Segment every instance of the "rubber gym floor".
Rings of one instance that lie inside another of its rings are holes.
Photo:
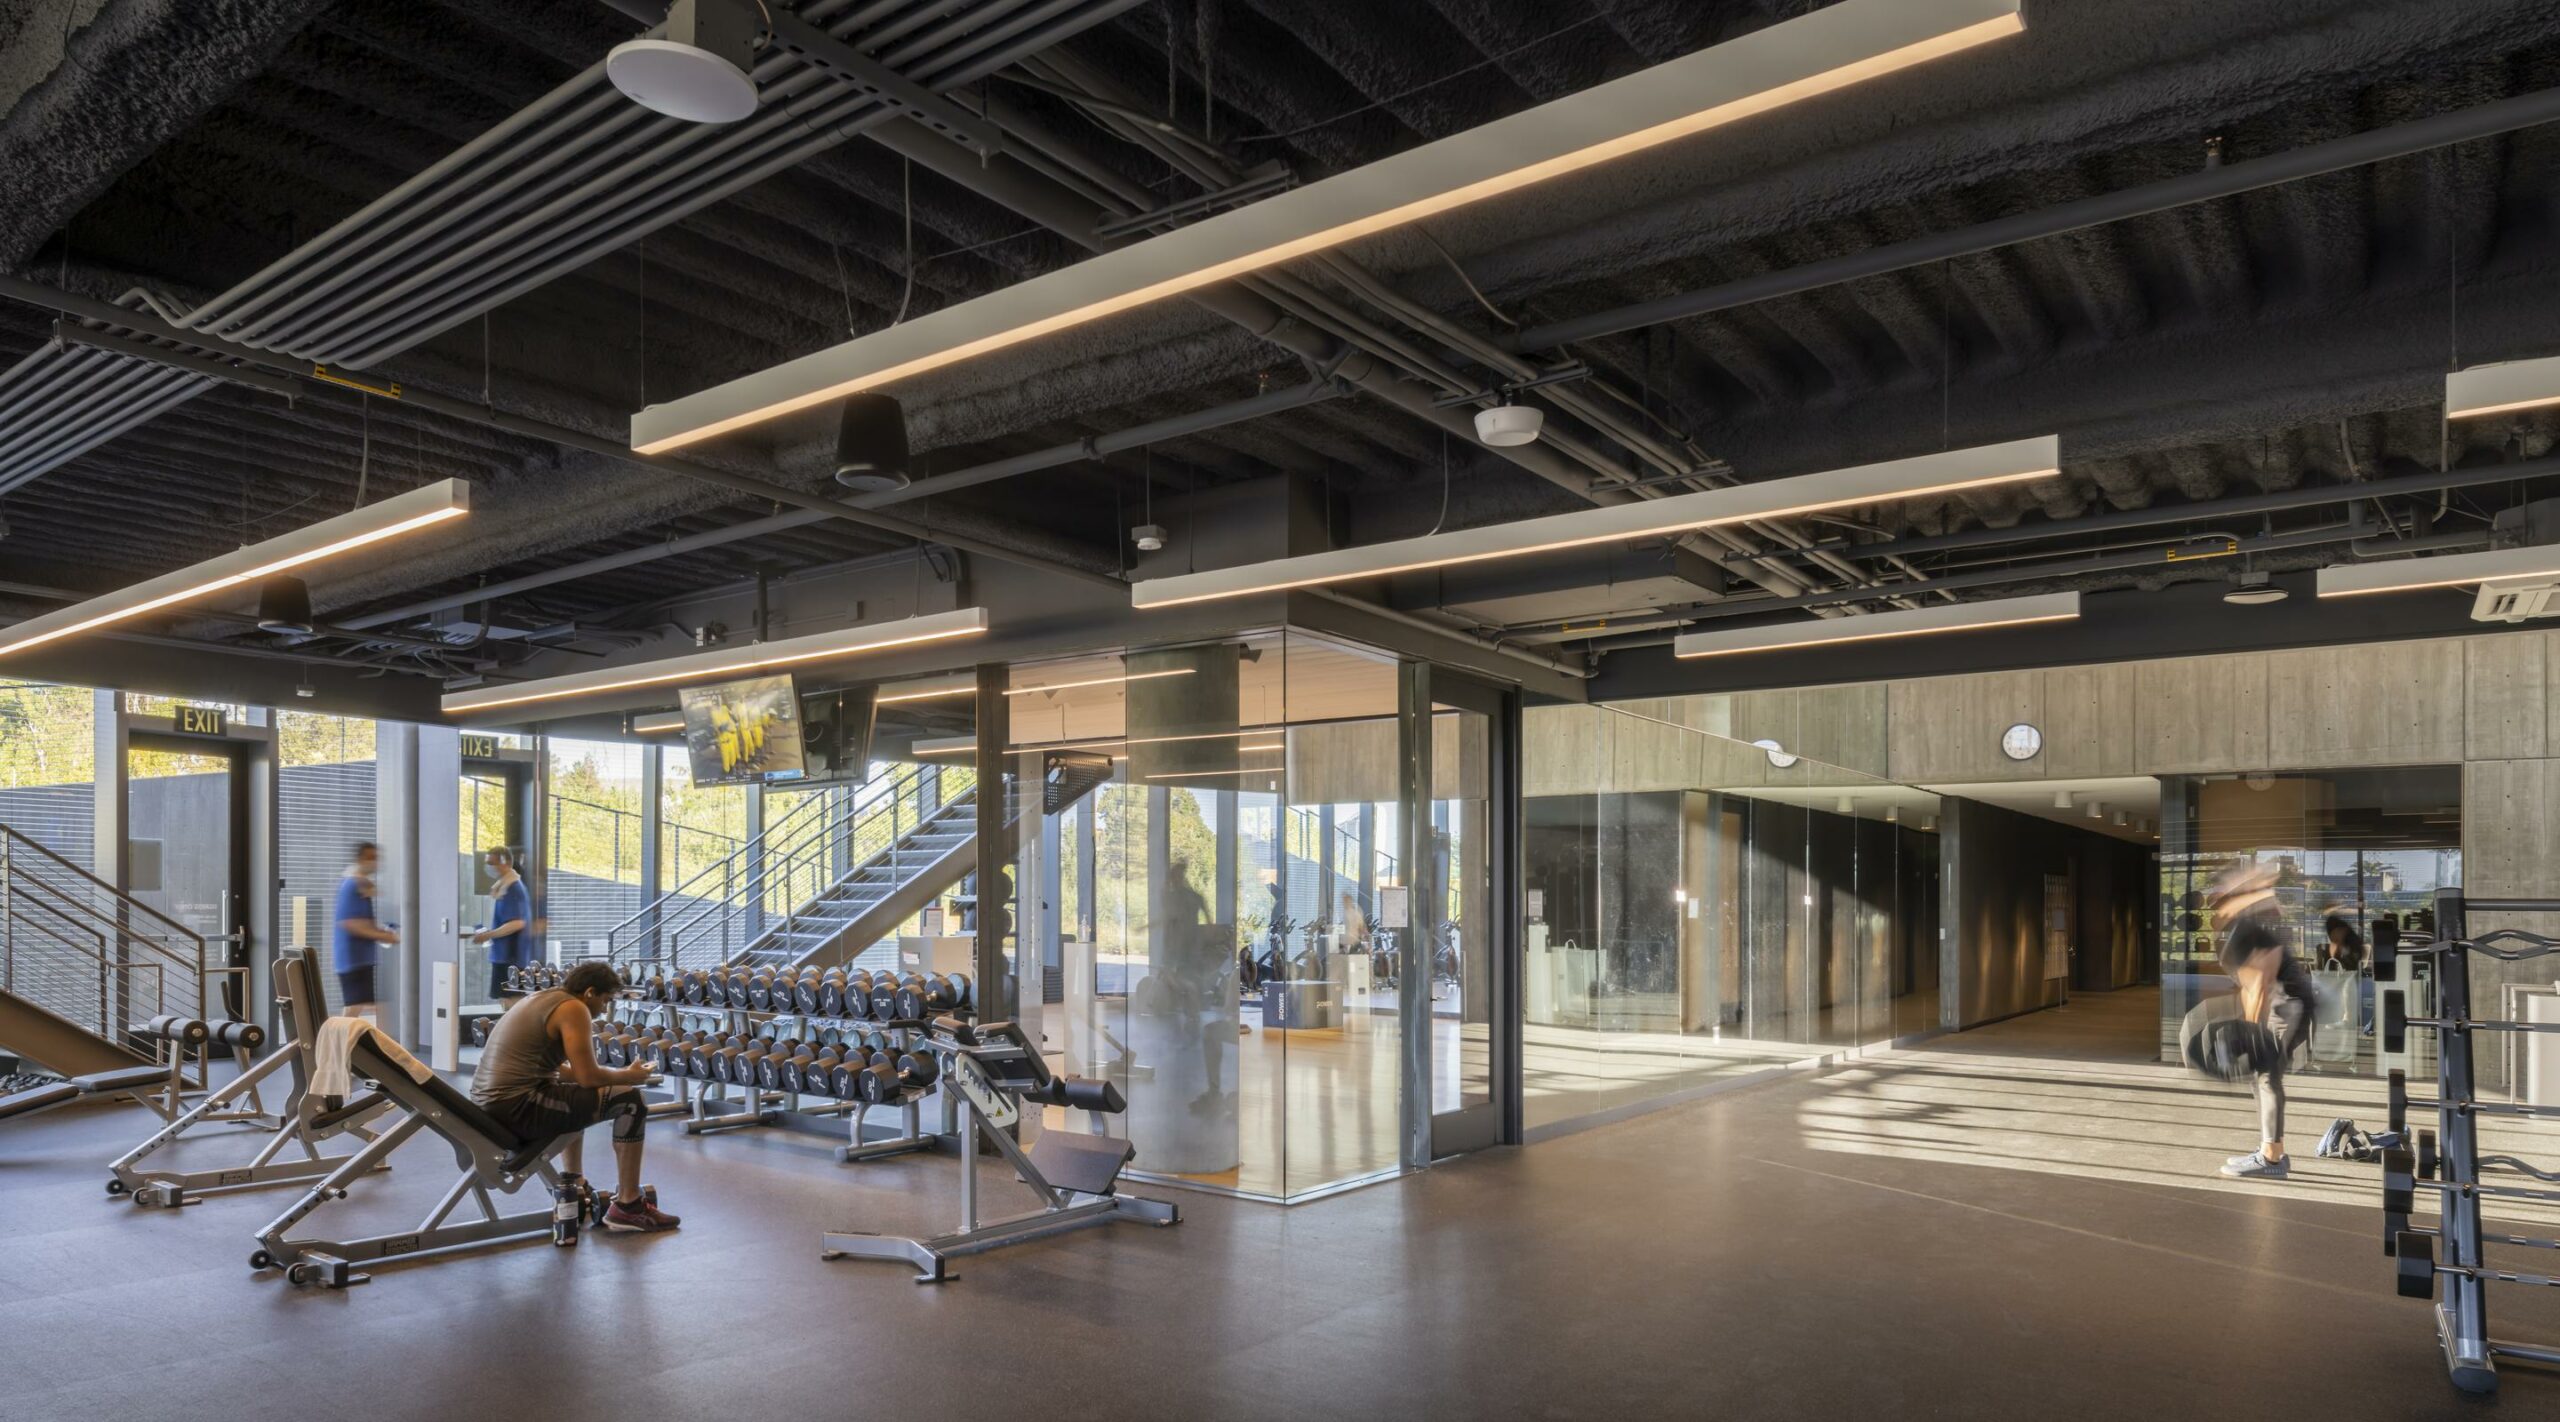
[[[2417,1418],[2560,1414],[2560,1379],[2511,1368],[2494,1402],[2458,1396],[2441,1377],[2426,1306],[2394,1295],[2370,1167],[2306,1160],[2285,1184],[2223,1182],[2213,1169],[2254,1134],[2247,1096],[2159,1066],[2070,1049],[2073,1007],[1522,1148],[1501,1150],[1287,1211],[1176,1190],[1184,1225],[1087,1231],[961,1261],[957,1283],[920,1288],[900,1265],[817,1258],[822,1228],[937,1231],[957,1206],[950,1157],[839,1166],[817,1140],[761,1130],[701,1139],[653,1128],[648,1172],[684,1229],[393,1266],[346,1293],[303,1292],[246,1268],[251,1232],[291,1200],[286,1187],[167,1212],[108,1202],[102,1164],[146,1129],[137,1108],[60,1113],[11,1124],[0,1138],[0,1287],[12,1340],[0,1356],[0,1419],[414,1418],[679,1419],[997,1414],[1022,1419],[1489,1417]],[[441,1143],[422,1137],[357,1198],[384,1229],[415,1218],[452,1177]],[[2362,1082],[2314,1078],[2298,1084],[2294,1133],[2305,1146],[2334,1114],[2379,1115]],[[2493,1332],[2545,1342],[2560,1338],[2551,1290],[2493,1293]]]

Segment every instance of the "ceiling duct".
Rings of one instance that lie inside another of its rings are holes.
[[[396,355],[911,110],[894,94],[851,80],[788,49],[775,49],[749,70],[763,103],[741,122],[705,125],[649,111],[617,91],[602,60],[241,283],[190,311],[154,293],[132,292],[119,305],[152,309],[172,326],[321,365],[363,368]],[[971,0],[934,7],[935,19],[853,0],[811,0],[795,17],[928,94],[965,86],[1137,6],[1143,0]],[[0,492],[27,482],[210,387],[214,380],[141,358],[48,345],[0,377]]]

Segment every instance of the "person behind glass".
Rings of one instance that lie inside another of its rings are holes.
[[[493,997],[502,989],[508,967],[533,965],[529,892],[514,867],[511,852],[502,846],[487,850],[484,861],[492,876],[490,926],[472,935],[475,942],[488,946],[491,993]]]
[[[648,1066],[606,1067],[595,1056],[592,1022],[608,1012],[625,985],[610,964],[590,960],[571,968],[560,986],[527,994],[498,1019],[480,1056],[470,1088],[472,1099],[504,1126],[526,1141],[569,1138],[560,1158],[564,1189],[575,1189],[582,1180],[584,1130],[610,1121],[617,1172],[616,1191],[602,1221],[610,1232],[644,1232],[673,1229],[681,1220],[658,1209],[645,1195],[640,1173],[647,1104],[637,1088],[653,1075]]]
[[[362,841],[356,845],[335,893],[333,909],[333,967],[338,977],[343,1014],[378,1022],[379,1006],[376,975],[379,947],[398,944],[398,934],[380,925],[375,912],[375,878],[379,857],[376,844]]]
[[[2257,1151],[2227,1160],[2220,1173],[2237,1178],[2285,1179],[2291,1167],[2284,1148],[2284,1061],[2307,1036],[2315,994],[2313,983],[2292,951],[2292,934],[2274,898],[2280,868],[2242,857],[2224,869],[2204,891],[2220,936],[2219,961],[2236,985],[2242,1018],[2265,1025],[2278,1047],[2273,1059],[2260,1064],[2253,1077],[2262,1140]]]
[[[2358,972],[2364,967],[2367,954],[2366,942],[2343,904],[2329,909],[2324,916],[2324,932],[2327,946],[2322,950],[2321,967],[2331,970]],[[2358,986],[2359,1008],[2358,1031],[2370,1033],[2374,987],[2370,977],[2362,977]]]

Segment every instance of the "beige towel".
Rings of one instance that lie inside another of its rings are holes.
[[[349,1064],[350,1053],[363,1034],[369,1034],[384,1055],[407,1071],[413,1080],[423,1082],[431,1077],[430,1069],[368,1018],[338,1015],[324,1022],[314,1046],[310,1090],[318,1096],[343,1098],[353,1094],[353,1076]]]

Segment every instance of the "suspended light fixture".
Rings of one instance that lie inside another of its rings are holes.
[[[664,24],[648,36],[626,41],[607,52],[605,74],[614,87],[639,106],[672,118],[695,123],[731,123],[753,115],[760,99],[751,72],[763,38],[754,11],[742,0],[675,0]]]
[[[278,575],[267,579],[260,585],[257,624],[260,630],[277,634],[308,636],[313,630],[314,617],[308,585],[303,579],[289,575]]]
[[[1674,641],[1673,656],[1690,659],[1758,652],[1792,650],[1896,637],[1980,630],[2071,620],[2079,616],[2080,594],[2071,592],[2018,598],[1939,605],[1824,620],[1807,620],[1735,629],[1680,634]]]
[[[1219,214],[682,399],[644,409],[632,419],[632,444],[642,453],[663,452],[1239,276],[1857,84],[2021,32],[2019,0],[1845,0],[1835,4],[1322,180]]]
[[[1604,507],[1188,574],[1141,580],[1132,585],[1133,606],[1159,608],[1534,554],[1583,546],[1663,536],[1702,528],[2036,479],[2059,472],[2058,439],[2048,436]]]
[[[445,480],[82,603],[0,629],[0,655],[22,651],[274,577],[279,574],[469,513],[469,486],[459,480]]]
[[[910,453],[902,408],[896,399],[880,393],[860,393],[846,398],[840,411],[835,479],[838,484],[863,493],[883,493],[902,489],[910,483]]]
[[[2054,791],[2053,802],[2053,808],[2063,810],[2072,809],[2073,799],[2071,792],[2064,790]]]
[[[2508,580],[2560,576],[2560,546],[2541,545],[2472,553],[2336,565],[2318,570],[2315,589],[2320,598],[2345,597],[2471,585]]]
[[[751,671],[770,670],[890,648],[981,634],[988,628],[985,608],[971,608],[762,643],[750,643],[703,653],[462,692],[442,697],[441,708],[448,716],[464,716],[536,702],[574,698],[679,682],[699,682]]]
[[[2486,416],[2560,404],[2560,357],[2546,357],[2478,366],[2448,374],[2445,386],[2446,419],[2451,420]]]
[[[2100,820],[2104,818],[2106,811],[2105,806],[2093,800],[2087,807],[2086,811],[2087,817],[2093,820]]]

